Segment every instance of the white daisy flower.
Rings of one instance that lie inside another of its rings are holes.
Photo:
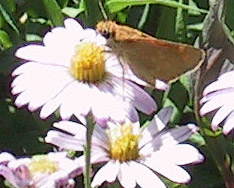
[[[4,152],[0,154],[0,174],[10,183],[17,188],[24,188],[28,187],[39,188],[57,188],[62,187],[71,188],[75,187],[75,182],[73,178],[81,173],[82,173],[82,167],[76,162],[66,157],[66,152],[59,152],[49,153],[45,155],[36,155],[31,158],[23,158],[17,159],[9,153]]]
[[[94,176],[92,183],[92,187],[98,186],[105,182],[113,182],[117,179],[123,188],[133,188],[137,185],[143,188],[153,187],[162,188],[166,188],[166,185],[162,182],[158,176],[158,174],[167,178],[174,182],[181,183],[188,183],[192,177],[179,165],[182,165],[196,163],[203,161],[203,157],[196,148],[188,144],[178,144],[189,138],[192,134],[198,130],[196,126],[191,124],[186,126],[170,129],[165,129],[165,124],[168,122],[171,115],[171,108],[167,108],[159,112],[146,128],[142,129],[138,122],[132,123],[129,121],[122,124],[116,124],[108,122],[108,128],[104,129],[97,125],[95,126],[92,139],[91,158],[91,164],[102,163],[103,165]],[[62,121],[54,124],[55,127],[62,130],[63,132],[52,130],[47,133],[46,142],[47,142],[62,148],[81,151],[85,142],[86,127],[77,123],[66,121]]]
[[[223,132],[225,135],[229,133],[234,127],[234,99],[233,101],[234,95],[234,71],[230,71],[225,73],[218,77],[218,79],[210,84],[204,89],[203,93],[203,97],[200,102],[202,105],[201,110],[200,108],[200,113],[202,116],[213,111],[216,111],[214,116],[213,117],[211,122],[212,130],[216,131],[220,125],[223,126]]]
[[[102,122],[110,119],[123,121],[126,117],[134,122],[138,120],[138,115],[136,109],[150,115],[157,108],[154,100],[146,92],[133,82],[141,84],[146,84],[137,78],[130,70],[126,70],[127,76],[123,75],[123,67],[120,63],[117,56],[111,54],[109,47],[106,46],[106,39],[102,36],[92,29],[83,29],[78,22],[72,19],[66,19],[64,22],[65,27],[57,27],[48,32],[43,39],[43,45],[30,44],[17,50],[16,56],[27,61],[11,74],[16,77],[11,85],[12,89],[12,94],[18,95],[15,101],[16,106],[21,107],[27,104],[30,111],[34,111],[41,107],[40,118],[46,118],[59,108],[60,115],[64,119],[69,119],[73,114],[81,120],[91,111],[97,121]]]

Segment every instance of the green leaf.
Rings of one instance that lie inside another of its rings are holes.
[[[173,107],[173,112],[170,119],[170,122],[174,124],[178,124],[180,122],[181,116],[181,112],[177,106],[175,104],[170,98],[166,98],[168,99],[165,99],[163,106],[164,108],[169,106],[172,107]]]
[[[9,48],[12,46],[12,43],[9,36],[4,30],[0,30],[0,42],[2,45],[4,49]]]
[[[187,29],[189,30],[200,31],[203,29],[203,23],[197,23],[193,24],[187,25]]]
[[[201,15],[201,13],[197,11],[191,10],[191,8],[188,12],[190,15],[197,16]],[[189,0],[189,6],[191,7],[198,8],[196,2],[193,0]]]
[[[148,4],[146,4],[142,15],[137,27],[138,29],[142,29],[147,20],[147,19],[149,15],[150,5]]]
[[[175,25],[176,9],[171,9],[167,7],[161,7],[161,15],[159,19],[159,24],[156,35],[159,39],[160,38],[168,40],[176,41],[175,29]]]
[[[0,74],[7,75],[9,75],[16,66],[17,66],[18,62],[14,55],[15,51],[16,51],[16,47],[12,46],[14,47],[9,48],[5,50],[0,53]]]
[[[126,0],[108,0],[106,4],[108,7],[111,13],[117,12],[120,11],[125,8],[129,6],[143,5],[148,4],[157,4],[166,6],[174,8],[181,8],[186,10],[190,10],[197,11],[201,13],[206,14],[207,12],[207,10],[201,9],[191,6],[179,3],[175,1],[167,0]]]
[[[187,20],[187,12],[185,11],[181,8],[177,8],[177,13],[176,17],[175,30],[177,37],[180,42],[186,42],[186,28],[187,22],[186,24]],[[179,0],[180,3],[182,3],[186,2],[186,0]]]
[[[0,12],[2,15],[5,21],[14,29],[17,34],[19,34],[19,30],[16,25],[14,20],[13,19],[10,15],[8,11],[0,4]]]
[[[48,16],[51,20],[53,24],[53,25],[57,26],[62,25],[63,22],[63,18],[62,11],[60,7],[56,1],[54,0],[43,0],[43,3],[46,10]]]
[[[63,13],[68,16],[74,18],[81,13],[85,11],[85,9],[83,8],[76,8],[70,7],[66,7],[62,9],[62,13]]]
[[[30,42],[31,41],[42,41],[42,39],[39,35],[33,34],[26,34],[26,41]]]

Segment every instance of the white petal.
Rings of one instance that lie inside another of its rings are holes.
[[[55,51],[53,48],[52,50],[44,46],[38,45],[27,45],[29,46],[22,47],[17,50],[15,55],[20,58],[28,61],[32,61],[44,64],[58,65],[62,66],[66,66],[66,67],[70,66],[70,57],[65,56],[63,52],[57,51],[59,50]]]
[[[24,72],[26,73],[20,75],[16,78],[15,79],[17,83],[17,85],[13,89],[14,93],[18,93],[20,90],[24,90],[17,98],[15,102],[16,106],[21,106],[26,104],[29,103],[29,107],[28,105],[29,110],[34,111],[45,103],[52,98],[57,95],[72,81],[72,77],[71,76],[67,74],[66,69],[58,67],[53,66],[36,64],[32,64],[35,68],[39,68],[37,70],[30,72]],[[29,75],[31,75],[30,79],[25,82],[23,81],[29,77]]]
[[[75,20],[70,18],[67,18],[64,22],[65,27],[70,30],[73,31],[83,31],[83,29],[81,25]]]
[[[101,185],[102,183],[106,181],[108,182],[112,182],[116,179],[118,171],[119,171],[119,163],[115,161],[111,161],[113,160],[110,161],[99,170],[95,175],[92,181],[92,182],[91,186],[94,187]]]
[[[45,104],[44,105],[41,110],[40,113],[40,118],[44,119],[48,117],[50,115],[57,109],[58,109],[61,104],[61,100],[60,100],[62,95],[60,93],[60,95],[55,97],[54,99],[49,101]]]
[[[134,169],[135,173],[134,176],[135,174],[136,181],[139,186],[143,188],[166,188],[165,184],[160,180],[156,174],[147,167],[139,163],[133,161],[130,163],[130,167]]]
[[[136,185],[135,175],[135,171],[130,167],[128,163],[124,162],[125,163],[121,163],[120,168],[120,170],[118,176],[119,181],[121,185],[125,188],[134,188]]]
[[[66,23],[66,20],[65,23],[68,27],[69,28],[57,27],[53,29],[45,35],[43,41],[46,47],[51,51],[56,52],[61,54],[58,55],[62,57],[64,61],[67,59],[67,63],[69,63],[73,54],[75,53],[76,47],[76,46],[80,44],[84,37],[84,33],[82,29],[76,27],[78,23],[74,25],[74,23]],[[75,22],[77,21],[72,20]]]

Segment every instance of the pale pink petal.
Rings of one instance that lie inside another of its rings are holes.
[[[120,168],[118,175],[118,179],[121,185],[125,188],[132,188],[136,187],[136,183],[135,174],[137,172],[133,171],[136,169],[130,167],[129,164],[130,163],[123,162],[125,163],[121,163]]]
[[[61,99],[63,95],[61,94],[65,92],[61,92],[60,95],[57,96],[43,105],[42,109],[41,107],[40,116],[43,120],[44,119],[48,117],[50,115],[57,109],[58,109],[61,104],[62,99],[61,101]]]
[[[163,158],[160,158],[163,156],[159,155],[158,157],[154,157],[154,160],[147,160],[143,163],[148,166],[155,171],[160,174],[174,182],[181,183],[187,183],[189,182],[191,178],[189,174],[183,168],[176,165],[165,160],[167,159]]]
[[[106,65],[108,72],[109,72],[117,77],[122,78],[122,80],[130,80],[140,85],[145,86],[150,86],[146,82],[141,79],[138,78],[132,71],[128,64],[124,63],[122,59],[114,54],[113,54],[110,52],[107,59]],[[111,49],[110,50],[111,52]]]
[[[112,78],[112,83],[115,87],[116,93],[124,93],[122,94],[131,100],[129,101],[132,101],[134,106],[139,110],[147,114],[150,114],[156,111],[156,104],[155,102],[148,93],[135,84],[127,80],[124,81],[124,84],[121,79]]]
[[[13,88],[13,93],[17,93],[23,90],[24,92],[21,93],[16,99],[15,104],[20,107],[21,106],[26,104],[29,103],[29,110],[33,111],[35,110],[45,103],[64,89],[68,83],[72,81],[72,79],[63,68],[52,66],[36,64],[31,64],[36,67],[37,67],[37,70],[30,72],[26,72],[22,74],[15,78],[15,79],[18,85]],[[26,79],[33,74],[34,74],[30,79],[25,82],[25,78]],[[42,92],[42,91],[46,91],[47,92]]]
[[[93,164],[97,163],[101,163],[110,161],[109,153],[108,153],[104,150],[101,151],[100,147],[98,151],[92,151],[94,150],[92,146],[91,159],[91,163]]]
[[[83,31],[83,29],[81,25],[75,20],[70,18],[67,18],[64,22],[65,27],[70,30],[73,31]]]
[[[158,132],[164,129],[166,124],[169,122],[172,112],[173,108],[171,107],[168,107],[161,109],[154,117],[151,121],[149,125],[143,130],[142,139],[140,140],[139,147],[141,147],[151,140]]]
[[[15,159],[15,157],[11,154],[7,152],[2,152],[0,155],[0,163],[6,163],[10,161]]]
[[[76,46],[80,44],[82,39],[84,38],[84,32],[82,31],[72,31],[68,29],[60,27],[57,27],[53,29],[52,28],[51,32],[48,32],[43,39],[43,41],[48,51],[50,51],[53,53],[50,55],[57,55],[54,53],[58,53],[59,54],[58,56],[62,59],[59,61],[63,60],[64,64],[62,64],[60,65],[69,66],[70,64],[71,59],[75,52],[76,48]]]
[[[158,79],[156,79],[155,84],[155,88],[159,90],[165,91],[169,89],[169,85],[165,82]]]
[[[130,164],[130,167],[134,169],[135,173],[134,175],[137,183],[141,188],[166,188],[165,184],[161,181],[155,173],[147,167],[146,166],[136,162],[132,161]]]
[[[234,130],[234,112],[232,112],[228,117],[224,124],[223,128],[223,132],[225,135],[229,134],[229,133],[233,128]]]
[[[230,103],[221,107],[222,108],[218,109],[212,120],[212,128],[214,131],[217,130],[219,124],[234,110],[234,105],[230,100]]]
[[[233,90],[234,85],[232,81],[234,78],[234,72],[232,71],[228,73],[225,73],[218,78],[218,80],[213,82],[206,87],[203,92],[203,95],[207,95],[209,93],[220,90],[225,89],[231,89]]]
[[[0,166],[0,175],[1,175],[15,187],[18,187],[18,183],[19,181],[13,173],[8,167],[1,165]]]
[[[234,79],[234,71],[233,70],[228,72],[221,74],[223,75],[220,75],[218,79],[222,80],[225,79],[225,80],[228,79],[226,80],[233,79]]]
[[[43,107],[41,111],[40,117],[46,117],[57,107],[61,105],[60,110],[60,114],[63,120],[64,119],[69,119],[72,114],[76,115],[77,119],[78,117],[79,119],[80,115],[85,115],[89,112],[91,107],[89,101],[90,94],[89,93],[91,92],[87,85],[74,81],[67,86],[65,90],[64,90],[53,98],[53,99],[47,102]]]
[[[46,142],[54,145],[61,148],[65,149],[78,151],[82,151],[84,150],[84,146],[85,144],[84,140],[78,139],[77,139],[73,136],[57,131],[52,130],[48,132],[46,137],[45,140]]]
[[[152,156],[152,161],[156,162],[158,159],[159,158],[164,159],[162,160],[171,164],[181,165],[199,163],[203,161],[204,159],[203,155],[201,155],[199,151],[193,146],[188,144],[180,144],[176,145],[168,146],[163,147],[157,152]],[[159,156],[154,159],[153,160],[154,156]]]
[[[69,121],[67,121],[63,120],[65,121],[60,121],[53,124],[54,127],[64,131],[73,135],[76,135],[76,138],[81,139],[85,139],[87,128],[85,126],[75,122]]]
[[[105,83],[98,85],[97,89],[94,85],[92,88],[95,95],[96,96],[90,97],[90,99],[92,103],[92,111],[98,122],[108,120],[110,117],[112,120],[119,121],[117,122],[123,121],[127,118],[131,119],[134,122],[138,120],[138,115],[136,111],[132,105],[130,101],[126,100],[119,95],[122,94],[117,92],[119,91],[115,91],[115,87],[117,87],[112,84]],[[108,104],[109,105],[104,105],[104,104]]]
[[[132,87],[132,88],[128,87],[130,93],[128,94],[132,94],[133,93],[134,95],[132,99],[133,101],[133,103],[136,108],[144,113],[149,114],[151,114],[156,111],[157,106],[155,102],[151,96],[149,94],[139,87],[131,82],[128,81],[128,85]]]
[[[106,53],[106,61],[105,66],[109,73],[113,74],[114,76],[122,78],[122,77],[125,78],[123,74],[123,67],[119,60],[119,58],[114,54],[110,52]]]
[[[93,94],[90,98],[90,102],[92,103],[92,112],[99,123],[101,121],[105,121],[109,119],[110,115],[112,115],[111,118],[115,120],[119,119],[124,117],[124,113],[123,108],[120,108],[122,103],[117,101],[112,94],[110,90],[108,92],[105,90],[99,90],[98,88],[94,87],[92,89],[94,93]],[[105,105],[106,104],[108,105]]]
[[[155,149],[158,149],[164,146],[173,145],[175,145],[186,140],[193,134],[199,130],[199,128],[193,124],[188,124],[188,125],[163,131],[154,139],[153,144]]]
[[[98,186],[105,182],[105,181],[109,182],[113,182],[116,178],[119,170],[119,164],[120,166],[119,162],[111,160],[101,168],[95,175],[92,181],[92,182],[91,186],[94,187]]]
[[[102,45],[105,40],[105,38],[99,35],[97,35],[96,31],[92,29],[88,28],[86,28],[85,31],[84,35],[84,39],[82,39],[82,42],[91,42],[95,41],[96,43],[97,41],[97,45]],[[98,40],[96,41],[96,37],[98,36],[102,38],[100,38],[99,37],[99,42]],[[101,42],[100,40],[101,39]]]
[[[231,98],[230,94],[226,93],[227,94],[213,96],[213,97],[208,100],[210,101],[206,101],[205,105],[204,103],[200,110],[200,113],[202,116],[219,108],[225,104],[228,104],[230,101],[230,96]],[[202,98],[201,102],[204,102],[203,101],[203,100],[206,97]]]
[[[94,127],[93,135],[92,140],[92,141],[95,146],[99,146],[104,148],[108,150],[109,150],[109,139],[105,131],[105,129],[103,129],[100,125],[96,124]]]

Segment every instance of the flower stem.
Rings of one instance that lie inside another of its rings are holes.
[[[84,176],[84,180],[85,188],[91,188],[91,180],[90,176],[91,170],[91,165],[90,161],[91,157],[91,143],[92,137],[94,126],[93,118],[91,114],[88,114],[86,119],[87,121],[87,126],[86,139],[85,156],[86,164]]]

